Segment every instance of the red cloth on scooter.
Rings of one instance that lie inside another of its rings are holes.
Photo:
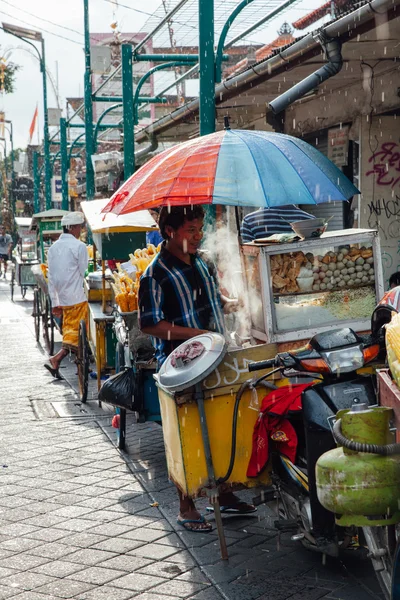
[[[270,440],[279,445],[279,452],[285,455],[293,462],[295,461],[297,446],[297,435],[295,430],[291,424],[285,417],[290,411],[300,411],[302,408],[301,395],[304,390],[312,384],[297,384],[290,386],[285,386],[272,391],[263,399],[259,415],[254,427],[253,438],[252,452],[247,471],[247,477],[256,477],[266,466],[268,461]]]

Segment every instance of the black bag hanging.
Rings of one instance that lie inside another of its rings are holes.
[[[103,383],[98,395],[99,400],[123,408],[134,410],[133,406],[136,389],[136,379],[132,369],[127,369],[112,376]]]

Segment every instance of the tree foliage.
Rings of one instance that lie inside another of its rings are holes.
[[[0,67],[0,92],[4,92],[8,94],[14,92],[15,74],[19,70],[20,66],[13,63],[8,63],[2,68]]]

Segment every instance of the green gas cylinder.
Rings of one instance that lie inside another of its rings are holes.
[[[344,447],[339,447],[322,455],[317,462],[316,471],[317,494],[320,502],[327,510],[335,513],[336,523],[341,526],[378,526],[394,524],[400,522],[400,458],[399,454],[388,456],[366,452],[357,452]],[[352,409],[339,411],[336,418],[341,420],[341,432],[346,438],[356,442],[367,444],[386,445],[393,442],[389,424],[392,414],[392,409],[384,407],[369,408],[367,404],[355,405]]]

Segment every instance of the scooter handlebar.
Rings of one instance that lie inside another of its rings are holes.
[[[267,369],[276,365],[276,356],[275,358],[269,359],[267,360],[254,362],[249,364],[248,367],[249,372]]]

